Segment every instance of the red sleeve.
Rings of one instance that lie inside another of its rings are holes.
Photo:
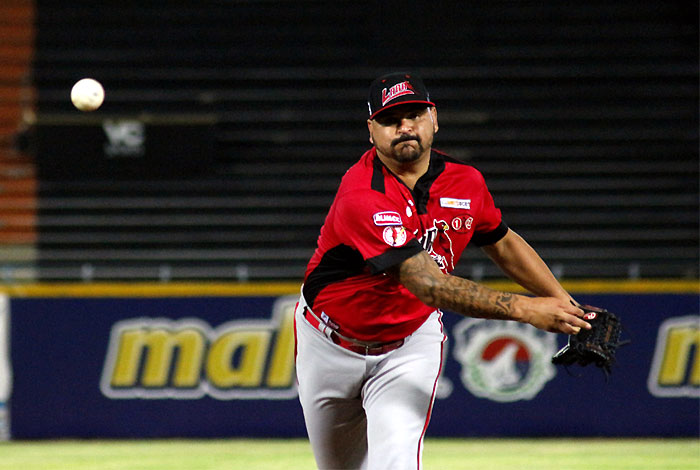
[[[406,259],[422,250],[421,245],[410,230],[406,229],[401,214],[403,210],[383,194],[373,191],[354,191],[343,196],[336,204],[337,217],[335,230],[338,238],[341,242],[357,250],[368,263],[373,273],[379,272]]]
[[[482,189],[482,205],[480,213],[479,221],[475,228],[475,232],[471,242],[478,246],[482,246],[492,244],[498,241],[508,232],[508,226],[503,222],[501,211],[495,205],[493,198],[488,189],[481,173],[478,174]]]

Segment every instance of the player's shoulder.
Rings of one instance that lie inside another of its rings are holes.
[[[377,178],[376,171],[382,172],[375,163],[376,159],[376,152],[372,149],[364,153],[360,159],[348,169],[342,178],[338,192],[338,195],[346,195],[347,193],[370,192],[374,191],[373,180]]]
[[[473,178],[479,180],[483,180],[483,176],[480,170],[471,164],[469,163],[451,156],[444,152],[439,150],[433,149],[433,154],[444,163],[444,172],[446,176],[455,176]]]

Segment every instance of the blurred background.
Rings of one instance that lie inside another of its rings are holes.
[[[292,314],[307,261],[343,173],[368,149],[366,93],[372,79],[391,70],[419,71],[437,104],[440,127],[434,146],[480,169],[507,223],[531,243],[578,301],[602,306],[620,315],[632,344],[620,349],[611,381],[593,367],[568,373],[553,367],[549,359],[567,340],[510,323],[497,325],[445,314],[445,366],[428,436],[698,436],[700,409],[699,223],[698,1],[591,0],[418,2],[368,0],[86,1],[2,0],[0,10],[0,439],[87,437],[304,437],[305,431],[296,392]],[[478,249],[469,248],[456,274],[503,289],[513,288]],[[85,76],[102,82],[107,99],[98,111],[82,113],[70,104],[71,86]],[[574,389],[577,407],[568,406]]]
[[[441,128],[434,146],[478,167],[484,174],[506,222],[530,241],[560,278],[698,279],[698,3],[688,0],[645,2],[626,0],[444,2],[263,0],[114,2],[5,0],[0,7],[0,275],[5,282],[48,281],[300,280],[341,175],[368,147],[366,92],[372,78],[387,71],[409,69],[422,74],[438,107]],[[82,77],[94,77],[106,87],[106,101],[97,112],[81,114],[68,99],[72,85]],[[477,249],[469,249],[457,273],[476,280],[501,277],[501,273]]]

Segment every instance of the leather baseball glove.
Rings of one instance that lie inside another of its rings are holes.
[[[569,336],[568,343],[551,358],[554,364],[568,366],[574,364],[582,366],[593,364],[603,370],[607,377],[611,372],[612,365],[615,363],[617,347],[629,343],[629,341],[620,342],[622,326],[619,317],[605,309],[586,305],[578,305],[585,313],[584,318],[591,326],[590,330],[581,330],[578,334]]]

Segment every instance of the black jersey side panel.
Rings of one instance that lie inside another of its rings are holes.
[[[363,273],[367,266],[360,252],[346,245],[341,244],[329,250],[325,253],[316,267],[308,276],[304,284],[303,291],[304,298],[309,305],[312,306],[316,297],[323,288],[329,285]]]

